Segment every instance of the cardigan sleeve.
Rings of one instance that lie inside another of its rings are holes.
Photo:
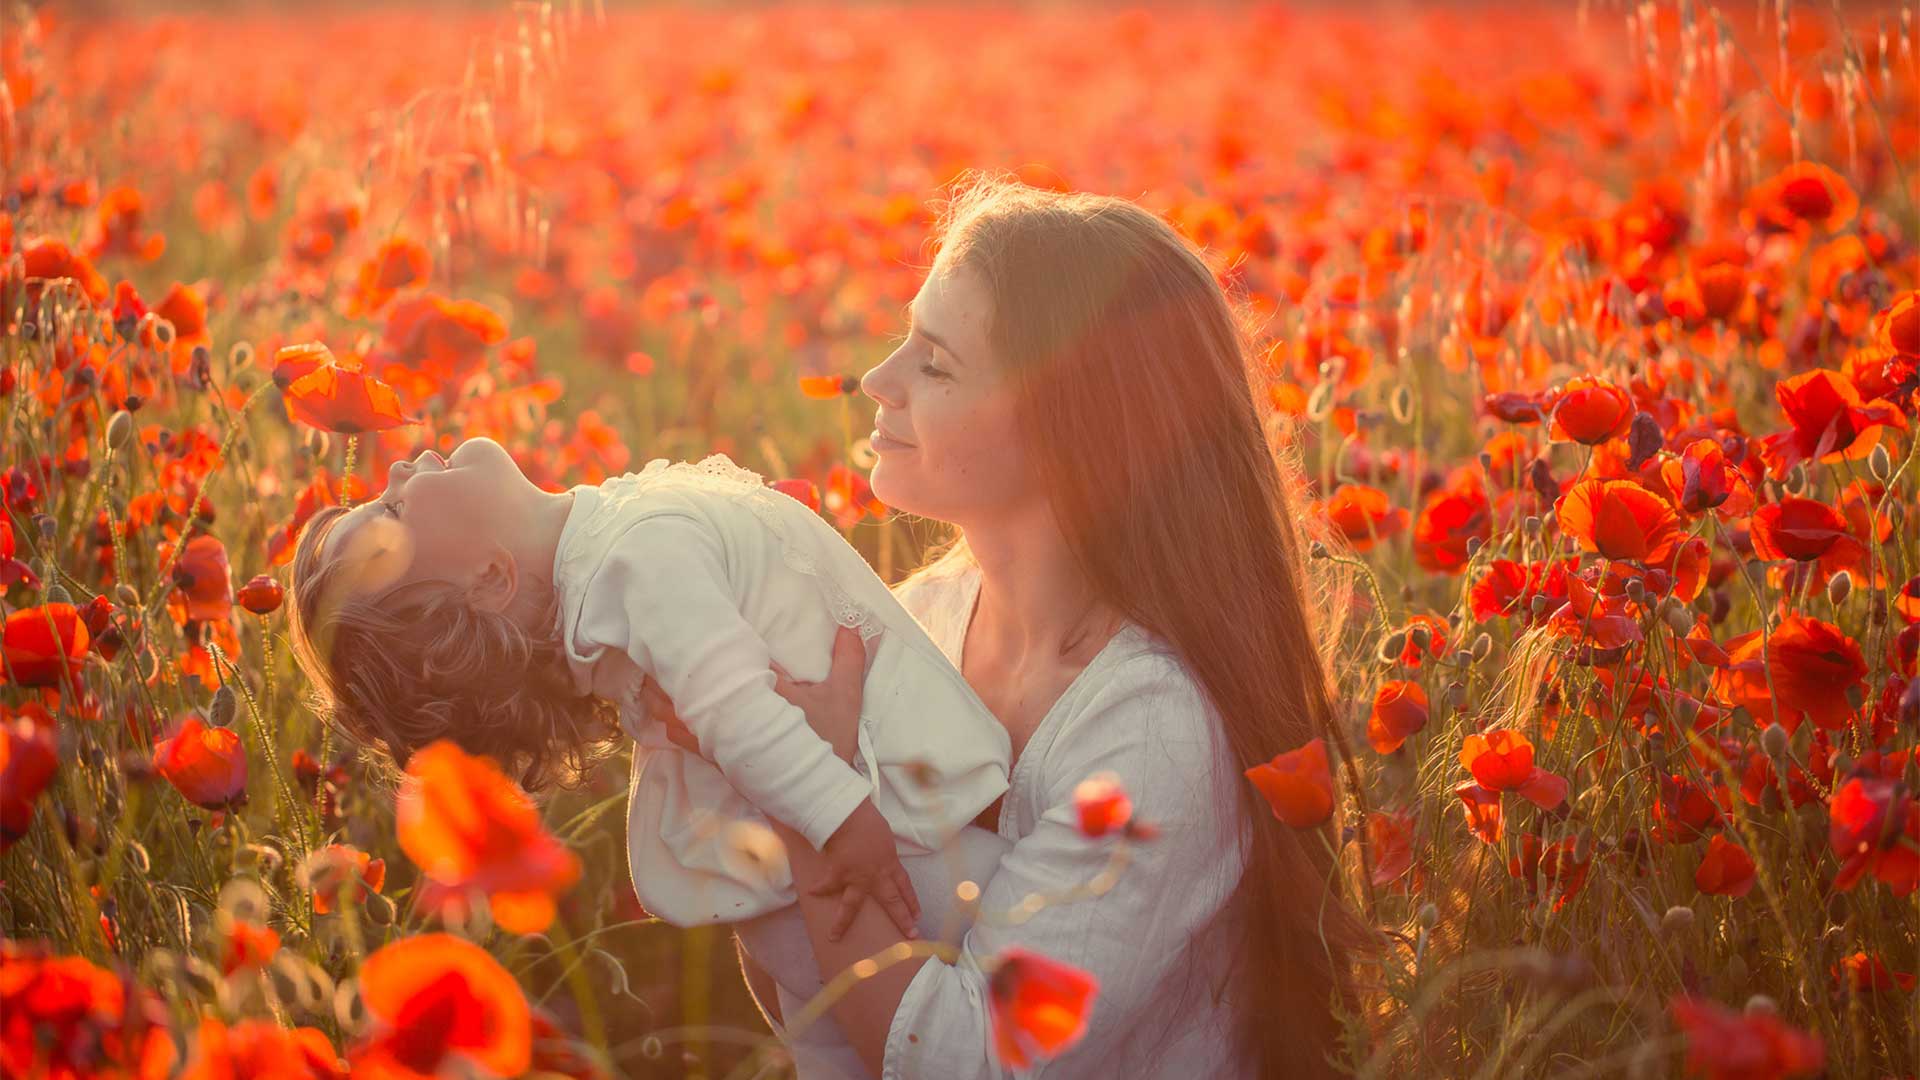
[[[655,678],[708,758],[734,788],[764,813],[789,825],[819,849],[870,792],[872,787],[809,726],[803,711],[776,693],[770,646],[741,614],[729,590],[718,538],[697,519],[677,512],[649,515],[612,538],[601,564],[586,582],[576,635],[582,644],[622,649]]]
[[[1124,661],[1048,745],[1036,825],[1007,852],[979,899],[982,918],[964,937],[956,964],[930,960],[917,971],[893,1016],[884,1054],[883,1080],[924,1076],[982,1078],[1012,1075],[995,1057],[987,974],[1000,951],[1016,946],[1087,971],[1099,982],[1079,1047],[1023,1071],[1022,1076],[1079,1076],[1094,1065],[1088,1058],[1161,1015],[1164,996],[1191,972],[1191,942],[1218,914],[1239,878],[1245,860],[1232,819],[1222,820],[1220,763],[1224,758],[1204,696],[1176,660],[1147,653]],[[1102,770],[1117,773],[1139,820],[1160,827],[1157,839],[1132,845],[1131,861],[1107,892],[1088,898],[1036,905],[1035,900],[1088,884],[1109,867],[1117,837],[1090,839],[1079,832],[1072,791],[1082,779]]]

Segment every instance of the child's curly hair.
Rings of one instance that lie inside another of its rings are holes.
[[[379,752],[372,763],[392,766],[385,779],[395,780],[415,750],[446,737],[470,753],[490,755],[527,790],[579,785],[618,740],[617,710],[605,698],[577,693],[569,675],[558,630],[531,634],[509,614],[476,607],[460,587],[445,581],[415,581],[366,596],[344,589],[339,558],[323,564],[318,552],[345,507],[320,510],[301,532],[293,562],[291,638],[296,661],[316,688],[321,717],[361,747]],[[557,595],[549,595],[532,626],[557,627]]]

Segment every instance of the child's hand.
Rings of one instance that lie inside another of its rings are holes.
[[[866,894],[874,896],[902,934],[909,939],[918,936],[915,924],[921,910],[910,880],[900,862],[890,826],[870,799],[864,800],[828,840],[822,851],[830,869],[828,876],[809,892],[821,896],[839,895],[841,901],[829,939],[837,941],[851,925]]]

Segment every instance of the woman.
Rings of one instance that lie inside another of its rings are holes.
[[[1013,842],[978,901],[988,916],[1086,884],[1107,867],[1111,849],[1078,834],[1072,790],[1092,773],[1117,773],[1139,818],[1160,830],[1106,892],[972,927],[954,964],[916,957],[858,981],[830,1015],[871,1073],[888,1078],[999,1076],[987,1008],[993,960],[1012,945],[1085,970],[1100,981],[1084,1038],[1031,1076],[1329,1076],[1339,1030],[1329,1004],[1352,999],[1348,964],[1369,933],[1338,894],[1329,835],[1295,832],[1278,822],[1242,771],[1324,733],[1334,709],[1310,607],[1299,513],[1263,420],[1267,400],[1224,292],[1196,252],[1161,219],[1125,200],[984,180],[962,191],[944,218],[937,258],[912,307],[910,335],[861,385],[877,403],[872,489],[889,506],[956,525],[956,543],[896,590],[1011,734],[1014,757],[1010,791],[977,822]],[[828,872],[820,855],[789,831],[782,832],[818,966],[826,977],[903,939],[875,905],[866,905],[839,936],[840,899],[819,892]],[[858,713],[860,661],[839,655],[826,683],[779,685],[835,747],[849,747]]]

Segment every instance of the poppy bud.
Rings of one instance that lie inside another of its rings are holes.
[[[1551,605],[1550,599],[1544,594],[1537,593],[1531,598],[1530,605],[1532,614],[1537,617],[1544,616]]]
[[[46,603],[51,604],[71,604],[72,600],[71,595],[65,587],[56,583],[49,586],[46,591]]]
[[[1480,549],[1483,545],[1482,539],[1478,536],[1471,536],[1467,538],[1464,546],[1466,554],[1470,557],[1474,556]]]
[[[1538,537],[1543,527],[1542,519],[1536,514],[1530,514],[1524,520],[1523,526],[1526,533],[1529,537]]]
[[[1386,636],[1380,643],[1378,654],[1379,658],[1384,662],[1392,663],[1401,655],[1405,647],[1407,635],[1404,630],[1398,630]]]
[[[362,902],[362,909],[372,923],[381,926],[389,926],[393,924],[396,913],[396,908],[392,900],[380,893],[370,891]]]
[[[250,366],[254,360],[255,352],[253,345],[245,340],[234,344],[229,351],[228,361],[230,368],[237,370]]]
[[[1762,729],[1760,740],[1763,750],[1769,758],[1777,762],[1785,758],[1790,745],[1790,737],[1784,726],[1776,723]]]
[[[1476,661],[1484,661],[1490,655],[1494,640],[1488,632],[1483,632],[1476,637],[1471,650],[1471,656]]]
[[[1750,973],[1749,967],[1743,955],[1736,951],[1725,966],[1725,974],[1729,985],[1733,987],[1739,987],[1747,981]]]
[[[217,727],[230,727],[236,712],[236,698],[230,686],[222,685],[214,694],[209,710],[211,722]]]
[[[142,874],[148,874],[151,869],[151,860],[146,848],[137,841],[129,840],[124,850],[130,862],[135,870]]]
[[[1437,906],[1432,901],[1422,905],[1416,915],[1417,924],[1423,929],[1431,930],[1437,924],[1439,917]]]
[[[1644,605],[1646,601],[1646,588],[1642,579],[1635,577],[1627,580],[1625,587],[1625,592],[1634,603]]]
[[[1764,994],[1756,994],[1751,996],[1745,1004],[1744,1011],[1749,1016],[1778,1014],[1778,1005],[1773,998]]]
[[[125,409],[130,413],[139,411],[144,404],[144,398],[138,394],[129,394],[126,398],[124,404]]]
[[[110,448],[117,451],[123,448],[133,435],[133,421],[130,412],[123,409],[115,412],[109,422],[107,433],[107,441]]]
[[[1841,570],[1828,582],[1827,591],[1830,603],[1835,607],[1842,606],[1850,595],[1852,586],[1851,575],[1847,570]]]
[[[1329,553],[1327,548],[1323,542],[1317,540],[1312,543],[1309,553],[1311,559],[1325,559],[1329,557]]]
[[[122,583],[116,586],[115,593],[117,599],[123,607],[138,608],[142,605],[137,591],[130,584]]]
[[[47,514],[38,514],[35,519],[36,530],[43,540],[52,540],[57,530],[58,524],[55,518]]]

